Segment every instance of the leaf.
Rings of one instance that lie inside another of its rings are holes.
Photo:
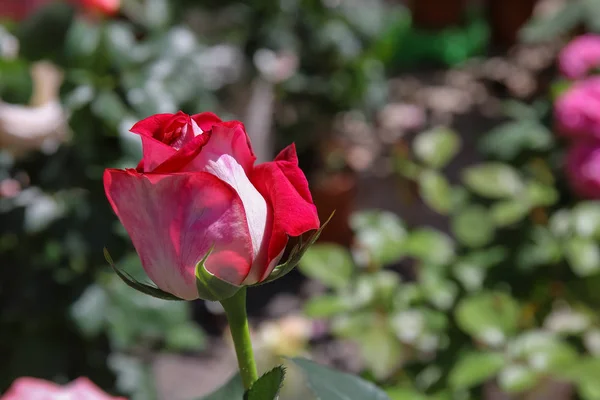
[[[123,102],[115,92],[111,90],[101,90],[92,102],[91,109],[94,114],[112,128],[116,129],[119,124],[125,116],[127,111],[126,105]]]
[[[578,362],[578,351],[563,339],[555,334],[550,332],[539,330],[534,330],[520,335],[509,343],[507,347],[508,354],[511,358],[525,361],[529,367],[534,371],[542,373],[561,373],[568,368]]]
[[[240,289],[242,287],[236,286],[217,277],[208,271],[204,266],[207,259],[212,251],[212,247],[207,253],[202,260],[198,262],[195,269],[196,281],[199,297],[202,299],[210,301],[221,301],[229,298],[236,294]]]
[[[419,175],[419,183],[420,193],[423,200],[429,207],[441,214],[447,214],[453,206],[452,189],[446,178],[441,174],[436,171],[430,170],[424,170]]]
[[[452,369],[448,378],[450,386],[454,389],[468,389],[481,384],[493,377],[501,370],[505,363],[504,355],[494,352],[481,352],[475,353],[473,352],[462,355]]]
[[[404,246],[406,254],[416,258],[426,263],[437,264],[446,264],[451,262],[455,255],[454,243],[450,237],[439,231],[429,228],[421,228],[413,231],[408,237]]]
[[[352,303],[349,303],[343,295],[324,295],[318,297],[310,298],[304,306],[304,311],[306,315],[312,318],[327,318],[343,312],[348,311],[352,308]]]
[[[267,279],[253,286],[259,286],[271,282],[288,274],[299,263],[307,249],[315,243],[324,229],[331,220],[335,212],[333,212],[330,216],[321,226],[321,227],[312,234],[305,244],[304,242],[303,244],[302,237],[299,238],[299,242],[292,250],[288,259],[285,263],[278,265]]]
[[[299,264],[299,269],[307,276],[318,281],[331,288],[341,288],[347,285],[351,277],[354,270],[354,263],[348,250],[341,246],[327,243],[329,244],[316,244],[307,249]]]
[[[581,22],[585,15],[584,3],[580,1],[567,3],[561,8],[548,17],[539,17],[531,19],[521,30],[519,34],[520,39],[527,43],[545,42],[567,33],[573,29]]]
[[[94,336],[100,333],[104,325],[109,300],[105,290],[99,284],[93,284],[89,286],[71,307],[70,314],[80,330],[87,336]]]
[[[403,254],[402,246],[406,237],[406,229],[398,216],[392,212],[372,210],[355,213],[351,216],[350,223],[351,227],[356,233],[356,237],[359,247],[367,249],[370,255],[375,261],[380,266],[389,264],[398,261]]]
[[[527,193],[526,197],[529,202],[533,207],[542,206],[551,206],[555,204],[558,200],[559,195],[556,189],[552,186],[543,184],[539,182],[529,182],[526,188]]]
[[[564,377],[575,383],[580,396],[585,400],[596,400],[600,399],[600,381],[597,376],[600,376],[600,358],[594,358],[589,356],[580,360],[569,368],[568,367],[562,377]]]
[[[170,327],[166,335],[165,342],[166,340],[166,345],[170,350],[181,351],[196,351],[205,347],[206,341],[205,335],[201,328],[191,321],[186,321],[186,323]]]
[[[487,210],[482,206],[476,205],[472,205],[456,214],[452,219],[452,231],[460,242],[467,247],[475,248],[484,246],[489,243],[494,238],[495,228]]]
[[[575,237],[568,239],[565,249],[565,256],[571,268],[576,275],[584,277],[597,273],[600,269],[600,248],[596,242],[590,239],[579,237]]]
[[[241,377],[239,373],[237,373],[224,385],[211,394],[198,400],[242,400],[244,394],[244,390]]]
[[[509,161],[514,159],[520,154],[525,151],[544,151],[550,149],[553,145],[555,140],[551,131],[536,120],[528,119],[511,122],[501,125],[492,130],[481,140],[480,145],[482,151],[486,154],[505,161]]]
[[[106,260],[111,266],[118,276],[124,282],[130,287],[140,292],[151,296],[157,298],[165,300],[181,301],[183,300],[154,286],[140,282],[138,281],[125,271],[119,269],[115,264],[107,249],[103,248],[104,256]]]
[[[528,202],[524,201],[521,199],[511,199],[509,200],[499,201],[491,206],[490,211],[491,217],[495,225],[499,227],[504,227],[512,225],[524,219],[529,214],[530,208]]]
[[[371,383],[360,378],[322,366],[306,359],[298,358],[292,358],[291,360],[302,369],[306,376],[310,387],[316,396],[318,400],[390,400],[386,393]]]
[[[512,364],[503,368],[498,377],[498,384],[501,389],[509,393],[516,393],[525,391],[536,386],[540,378],[539,373],[526,366],[517,364]]]
[[[447,128],[440,127],[432,130],[421,133],[415,138],[413,145],[413,149],[416,155],[425,163],[429,166],[436,169],[444,167],[458,152],[461,146],[461,141],[459,136],[453,131]]]
[[[260,377],[244,395],[244,400],[273,400],[277,399],[280,390],[282,386],[285,375],[285,368],[282,366],[277,366]]]
[[[524,185],[517,171],[512,167],[506,164],[490,162],[466,168],[463,172],[463,180],[470,190],[483,197],[499,199],[513,197],[523,189]]]
[[[499,292],[485,292],[467,297],[463,299],[459,302],[455,311],[455,317],[460,328],[467,333],[490,346],[497,346],[505,343],[507,338],[516,332],[518,319],[520,310],[517,301],[505,293]]]
[[[596,201],[587,201],[585,202],[581,202],[575,206],[572,212],[572,225],[574,232],[577,236],[588,237],[592,237],[600,240],[600,202]]]
[[[381,381],[390,377],[402,363],[403,346],[390,329],[386,326],[382,326],[381,321],[377,321],[368,327],[366,331],[362,330],[360,336],[353,338],[357,340],[361,351],[362,357],[368,370],[371,371],[376,380]]]

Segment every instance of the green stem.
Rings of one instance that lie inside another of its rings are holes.
[[[220,301],[226,313],[237,356],[239,369],[244,387],[247,391],[258,378],[258,375],[252,347],[246,310],[246,288],[242,287],[233,297]]]

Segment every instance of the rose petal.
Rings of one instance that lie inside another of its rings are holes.
[[[295,148],[293,144],[286,148],[276,157],[275,161],[266,163],[256,166],[251,176],[251,181],[267,201],[273,211],[273,223],[271,236],[269,241],[268,254],[269,267],[260,278],[261,282],[268,277],[285,248],[289,236],[299,236],[305,232],[319,228],[320,224],[316,208],[313,203],[305,175],[299,167]]]
[[[207,261],[206,268],[214,275],[235,285],[241,284],[248,274],[252,260],[252,245],[246,221],[246,214],[240,198],[231,187],[209,173],[183,173],[167,175],[152,174],[142,175],[133,170],[121,170],[109,169],[103,174],[106,194],[114,210],[130,236],[148,276],[163,290],[182,298],[190,300],[198,297],[195,281],[195,266],[214,244],[214,249]]]

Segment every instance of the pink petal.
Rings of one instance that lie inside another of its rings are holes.
[[[207,269],[216,276],[238,286],[248,275],[252,261],[252,245],[242,202],[233,189],[211,174],[199,172],[164,175],[156,174],[140,174],[133,170],[121,170],[109,169],[103,174],[106,194],[114,210],[130,236],[146,272],[159,288],[182,298],[190,300],[198,297],[195,282],[195,266],[205,255],[211,246],[215,246],[206,264]]]
[[[56,384],[40,379],[27,377],[23,377],[15,380],[7,392],[0,399],[1,400],[52,400],[56,395],[61,393],[62,389]]]
[[[122,397],[113,397],[105,393],[87,378],[81,376],[63,388],[66,394],[70,395],[69,399],[78,400],[126,400]]]
[[[266,163],[256,166],[251,176],[251,181],[258,190],[267,200],[273,211],[273,225],[268,250],[269,267],[260,278],[261,282],[268,277],[285,248],[289,236],[299,236],[308,231],[318,229],[320,224],[316,208],[313,203],[307,180],[298,164],[295,146],[292,144],[285,149],[276,157],[275,161]]]
[[[181,171],[205,171],[215,176],[235,189],[244,206],[247,219],[248,228],[252,242],[254,266],[243,284],[255,283],[266,268],[266,255],[268,243],[263,240],[267,233],[268,208],[266,201],[251,183],[247,175],[252,170],[255,158],[243,126],[240,122],[233,121],[214,125],[211,130],[193,140],[201,140],[205,137],[210,138],[202,145],[192,146],[190,141],[190,152],[186,154],[187,146],[156,169],[156,172],[176,171],[178,167],[185,165]]]

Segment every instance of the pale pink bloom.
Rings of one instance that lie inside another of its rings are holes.
[[[1,400],[126,400],[122,397],[114,397],[107,394],[100,389],[87,378],[81,377],[64,386],[60,386],[54,383],[40,379],[28,377],[24,377],[16,379],[9,389],[0,399]]]
[[[563,49],[559,55],[559,67],[562,74],[569,79],[580,79],[586,77],[591,70],[600,67],[600,35],[590,34],[585,34],[574,39],[566,46]]]

